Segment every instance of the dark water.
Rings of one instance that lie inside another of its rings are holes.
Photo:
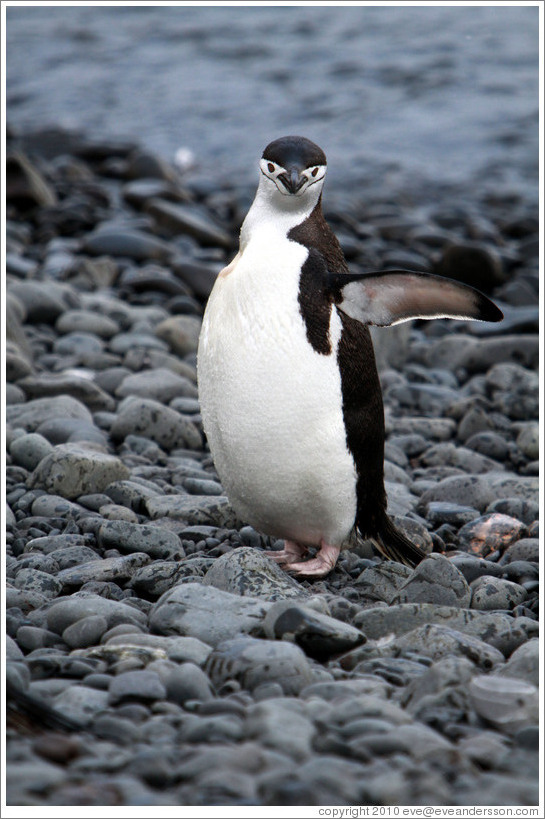
[[[207,171],[236,175],[247,181],[266,142],[281,135],[298,132],[315,140],[326,150],[331,170],[329,184],[346,184],[382,174],[390,184],[397,177],[472,185],[492,179],[536,193],[538,146],[538,9],[534,7],[408,7],[318,7],[309,4],[295,7],[89,7],[75,6],[7,8],[7,113],[10,124],[23,127],[56,124],[80,127],[92,134],[129,136],[170,159],[181,146],[189,149]]]

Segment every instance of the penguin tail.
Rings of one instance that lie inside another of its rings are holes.
[[[409,540],[393,523],[386,514],[384,517],[380,527],[373,537],[371,538],[379,551],[386,558],[403,564],[411,567],[415,566],[426,557],[426,553]]]

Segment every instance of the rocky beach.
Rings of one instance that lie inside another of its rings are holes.
[[[325,211],[354,269],[411,268],[462,278],[492,296],[506,313],[503,323],[413,322],[375,335],[386,414],[386,474],[390,514],[429,555],[415,570],[377,557],[368,541],[342,553],[335,571],[318,582],[295,580],[266,558],[265,551],[281,545],[236,519],[213,468],[200,423],[195,354],[203,309],[217,272],[236,252],[238,230],[253,190],[212,186],[205,176],[184,177],[174,166],[135,143],[55,129],[34,133],[10,130],[7,177],[6,599],[8,707],[7,800],[10,805],[535,805],[538,800],[538,217],[534,204],[513,191],[466,202],[460,197],[426,204],[378,192],[326,197]],[[28,710],[21,694],[49,705],[68,723],[64,727]]]
[[[41,7],[7,9],[7,89],[5,362],[7,806],[79,806],[261,807],[366,806],[537,806],[539,799],[539,273],[537,8],[481,7],[155,7]],[[354,272],[405,268],[459,279],[491,296],[506,316],[500,324],[440,320],[372,330],[386,410],[385,473],[390,515],[428,555],[415,569],[383,560],[365,540],[342,552],[334,571],[322,580],[294,580],[265,555],[283,544],[238,520],[220,484],[201,425],[195,356],[203,312],[217,273],[237,253],[239,228],[254,195],[259,154],[271,139],[298,132],[320,143],[329,159],[323,209]]]

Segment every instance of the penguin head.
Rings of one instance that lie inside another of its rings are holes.
[[[260,170],[262,175],[260,184],[270,195],[302,199],[310,199],[317,201],[321,192],[327,168],[326,156],[319,146],[306,138],[298,136],[286,136],[275,140],[267,145],[260,161]],[[284,200],[283,204],[288,204],[288,200]]]

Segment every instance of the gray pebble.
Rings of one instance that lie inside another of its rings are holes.
[[[536,562],[539,562],[540,552],[539,538],[522,538],[510,546],[506,550],[503,556],[504,560],[509,561],[524,560]]]
[[[150,519],[169,517],[185,520],[190,525],[209,525],[229,529],[236,528],[239,523],[237,517],[226,496],[186,495],[170,495],[161,497],[151,497],[144,503]]]
[[[65,643],[71,648],[82,648],[98,644],[102,636],[106,631],[108,627],[108,622],[105,617],[98,615],[91,615],[82,618],[66,628],[62,633],[62,637]]]
[[[57,574],[57,578],[64,588],[83,585],[91,581],[115,582],[119,584],[130,579],[136,570],[149,562],[149,556],[143,553],[136,553],[119,557],[113,557],[96,560],[62,570]]]
[[[99,544],[105,548],[115,548],[125,552],[143,552],[159,560],[179,560],[185,556],[180,539],[175,533],[161,526],[140,525],[116,521],[107,521],[102,524],[97,535]]]
[[[29,433],[14,440],[9,450],[14,462],[29,470],[33,470],[43,458],[51,452],[53,448],[49,441],[41,435],[36,433]]]
[[[434,526],[446,523],[457,527],[465,524],[479,517],[479,511],[470,506],[464,506],[448,502],[432,502],[428,502],[426,518]]]
[[[314,724],[304,713],[297,700],[277,698],[260,702],[248,709],[245,730],[246,736],[251,739],[257,739],[267,747],[288,755],[298,762],[308,759],[312,753],[312,741],[316,731]]]
[[[81,685],[71,685],[58,695],[53,701],[52,705],[65,716],[83,724],[88,724],[96,713],[106,708],[108,703],[108,694],[107,692]]]
[[[272,560],[263,553],[247,547],[241,547],[216,559],[204,578],[204,583],[234,594],[271,601],[303,596],[307,595],[299,583],[288,575]]]
[[[38,648],[60,646],[62,642],[57,634],[41,628],[32,626],[23,626],[18,629],[16,638],[19,645],[28,651],[32,651]]]
[[[166,696],[166,689],[158,674],[152,671],[144,670],[137,670],[119,674],[113,678],[109,689],[108,698],[110,703],[116,703],[127,699],[150,700],[164,699]]]
[[[416,567],[411,575],[398,589],[391,601],[393,604],[412,603],[431,603],[444,606],[456,606],[462,608],[468,608],[471,597],[471,591],[462,573],[444,556],[436,554],[431,554]]]
[[[50,599],[57,597],[60,593],[62,589],[62,584],[54,576],[38,570],[32,569],[24,569],[17,573],[15,580],[15,585],[17,589],[36,593]]]
[[[239,637],[219,643],[211,653],[204,668],[217,690],[228,680],[235,679],[246,689],[250,691],[266,682],[276,682],[280,684],[285,695],[295,695],[312,682],[312,670],[303,651],[293,643],[254,639],[250,637]]]
[[[241,633],[252,633],[261,629],[262,620],[270,604],[256,599],[241,597],[213,587],[195,583],[187,583],[175,587],[163,595],[151,609],[149,621],[150,627],[154,632],[162,634],[175,634],[195,637],[212,646]]]
[[[104,598],[94,594],[85,594],[85,597],[81,592],[52,603],[46,614],[47,627],[61,635],[66,628],[84,617],[95,615],[104,616],[110,628],[121,623],[126,623],[145,626],[147,621],[146,616],[135,608],[120,602]]]
[[[178,663],[187,663],[199,665],[203,665],[211,651],[211,647],[205,643],[193,637],[164,636],[152,634],[144,634],[136,632],[113,633],[117,629],[113,629],[105,641],[109,645],[124,645],[129,644],[156,647],[164,650],[171,661]]]
[[[310,656],[319,661],[325,661],[335,655],[343,653],[363,643],[365,639],[364,635],[354,627],[312,609],[304,605],[292,601],[280,600],[271,607],[264,618],[263,625],[264,632],[269,639],[277,639],[288,640],[297,644]]]
[[[197,395],[197,390],[193,382],[187,378],[177,374],[166,368],[159,368],[152,370],[147,370],[140,373],[128,374],[121,382],[115,391],[116,396],[123,398],[129,396],[139,396],[157,401],[163,404],[167,404],[177,397],[188,397],[194,399]]]
[[[471,701],[477,713],[495,727],[508,733],[512,733],[526,726],[537,724],[539,717],[539,705],[538,690],[534,685],[512,677],[504,677],[488,675],[478,675],[471,680],[468,689]]]
[[[167,660],[157,660],[147,665],[147,670],[155,672],[165,686],[167,699],[182,706],[188,700],[210,701],[213,697],[210,682],[207,676],[200,667],[191,662],[184,662],[180,663]]]
[[[32,475],[30,482],[31,487],[42,487],[52,494],[58,494],[72,500],[80,495],[103,491],[111,482],[129,477],[129,469],[115,456],[76,444],[62,444],[55,448],[53,452],[42,460]]]
[[[539,639],[535,638],[523,644],[512,653],[505,665],[498,669],[496,673],[498,676],[515,677],[539,687]]]
[[[196,426],[177,412],[151,399],[132,397],[124,400],[120,406],[118,414],[111,428],[112,437],[116,440],[120,440],[131,434],[142,435],[151,439],[164,448],[168,450],[180,447],[192,449],[200,449],[203,445],[201,435]]]
[[[357,578],[355,582],[356,586],[361,588],[367,598],[371,600],[380,600],[389,604],[397,591],[412,574],[412,569],[402,564],[392,561],[385,562],[366,568]]]
[[[52,418],[61,419],[75,419],[84,421],[88,424],[92,425],[92,417],[88,408],[83,403],[70,396],[62,395],[35,399],[22,404],[11,405],[6,408],[6,420],[14,425],[22,427],[28,431],[34,432],[42,423]]]
[[[501,652],[475,637],[469,635],[441,625],[427,624],[404,634],[395,640],[395,650],[410,651],[422,654],[436,660],[451,653],[467,657],[479,668],[486,671],[490,670],[495,666],[504,662],[504,658]]]
[[[67,310],[58,318],[55,327],[58,333],[63,334],[78,332],[84,332],[107,339],[111,337],[120,331],[119,324],[107,316],[103,315],[94,311],[81,309],[79,310]]]
[[[471,608],[483,610],[507,610],[512,609],[523,602],[527,596],[526,590],[521,586],[515,583],[500,578],[483,575],[472,582],[471,585],[472,594],[471,599]]]

